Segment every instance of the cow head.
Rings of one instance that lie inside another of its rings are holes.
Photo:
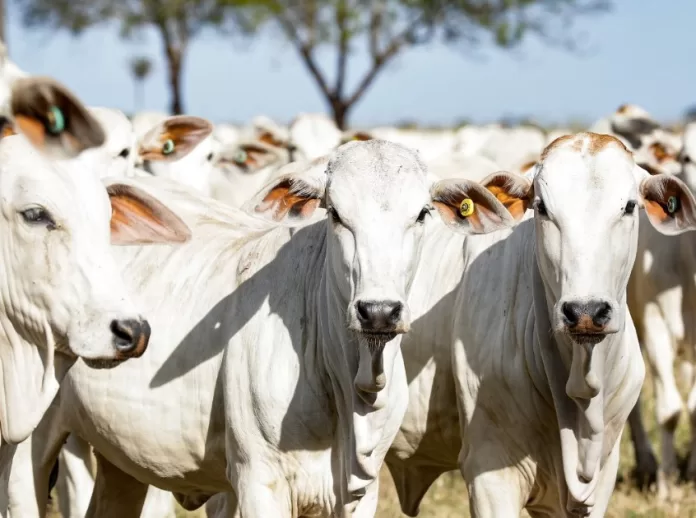
[[[623,422],[635,400],[619,409],[611,399],[616,387],[605,381],[611,372],[623,377],[627,359],[621,359],[627,327],[626,288],[636,255],[640,209],[644,210],[650,223],[661,233],[672,235],[696,228],[696,200],[684,183],[672,175],[660,174],[651,175],[637,165],[630,151],[615,137],[585,133],[557,139],[547,147],[525,184],[519,182],[515,191],[505,187],[507,202],[530,204],[534,207],[535,246],[534,299],[538,342],[559,421],[564,472],[569,492],[568,508],[584,516],[591,506],[601,464],[621,431],[610,423]]]
[[[89,107],[88,111],[99,123],[105,129],[106,137],[104,144],[97,148],[86,151],[86,155],[92,156],[95,168],[101,178],[130,176],[134,167],[136,154],[134,151],[135,137],[132,124],[122,111],[116,109],[101,107]]]
[[[116,184],[106,189],[93,169],[93,162],[82,157],[55,160],[50,157],[67,157],[103,145],[104,135],[97,122],[68,91],[52,80],[34,80],[12,100],[14,125],[23,135],[8,136],[0,140],[0,249],[4,257],[0,271],[0,370],[3,380],[0,396],[0,427],[3,439],[10,442],[22,441],[32,431],[55,395],[65,367],[79,356],[92,363],[121,361],[144,353],[151,332],[147,321],[138,313],[125,287],[111,253],[111,244],[181,242],[188,238],[189,230],[182,221],[155,199],[135,188]]]
[[[173,116],[167,118],[150,129],[137,143],[138,153],[135,164],[142,164],[143,169],[155,176],[165,177],[176,181],[188,186],[205,195],[210,195],[210,177],[212,172],[214,144],[211,134],[213,129],[212,123],[199,117],[189,116]]]
[[[378,392],[386,382],[381,367],[381,347],[395,336],[409,330],[411,319],[407,297],[420,253],[421,240],[426,227],[438,213],[447,225],[465,234],[485,233],[510,226],[513,220],[503,204],[483,185],[465,179],[437,181],[430,175],[416,153],[400,145],[378,140],[351,142],[340,147],[330,160],[316,161],[306,174],[281,174],[250,203],[250,210],[279,221],[305,220],[320,206],[327,208],[327,268],[333,292],[343,306],[347,326],[355,333],[367,357],[362,360],[355,386],[366,392]],[[508,177],[508,173],[500,173],[500,182]],[[371,367],[363,371],[363,360]]]

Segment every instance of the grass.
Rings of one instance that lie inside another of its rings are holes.
[[[619,483],[605,518],[696,518],[696,492],[693,487],[686,485],[679,486],[669,502],[663,503],[658,502],[654,495],[642,493],[627,484]],[[465,486],[459,474],[455,472],[442,475],[431,488],[422,503],[419,518],[447,518],[454,517],[469,518],[469,513]],[[390,476],[385,467],[381,474],[381,496],[377,518],[403,518]],[[652,383],[647,379],[642,396],[643,414],[653,445],[658,446],[659,433],[654,416],[654,401],[652,395]],[[628,428],[622,439],[619,480],[630,480],[630,472],[633,466],[633,453],[629,438]],[[682,416],[677,432],[677,444],[682,455],[687,454],[689,433],[686,416]],[[176,518],[204,518],[206,513],[202,510],[192,513],[179,509]],[[58,513],[49,513],[49,518],[59,518]]]

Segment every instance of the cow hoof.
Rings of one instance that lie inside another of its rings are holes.
[[[639,490],[644,491],[654,489],[658,476],[658,464],[654,455],[651,452],[643,458],[638,460],[636,466],[632,472],[631,477],[635,485]]]

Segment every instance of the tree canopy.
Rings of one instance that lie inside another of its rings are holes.
[[[469,48],[487,47],[512,48],[532,34],[548,43],[570,49],[575,48],[576,37],[569,28],[577,17],[609,10],[611,0],[16,0],[23,8],[25,23],[79,32],[95,24],[109,20],[118,20],[124,37],[146,26],[154,27],[160,33],[167,64],[174,114],[183,111],[180,80],[183,57],[189,42],[206,26],[223,26],[228,20],[248,35],[254,35],[268,28],[277,31],[292,45],[318,87],[339,126],[344,129],[350,111],[365,94],[386,66],[407,49],[437,41]],[[369,66],[356,74],[349,66],[350,58],[361,52],[369,54]],[[333,54],[332,67],[322,68],[320,54]]]

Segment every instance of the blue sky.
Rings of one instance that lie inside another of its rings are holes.
[[[446,124],[464,118],[480,122],[491,121],[506,115],[530,115],[546,123],[576,119],[591,121],[610,112],[623,102],[639,103],[661,120],[677,120],[687,106],[696,105],[696,0],[616,0],[612,13],[582,20],[575,25],[577,33],[585,35],[591,52],[581,57],[550,48],[530,39],[513,54],[490,50],[475,60],[460,50],[434,45],[405,52],[379,78],[351,115],[353,125],[367,125],[412,120],[427,124]],[[323,100],[294,52],[277,36],[264,36],[246,44],[210,33],[193,43],[186,63],[184,89],[186,111],[216,121],[244,121],[263,113],[281,121],[288,121],[298,112],[325,111]],[[120,41],[116,27],[95,27],[77,39],[66,34],[24,29],[15,8],[8,13],[8,40],[11,58],[30,73],[51,75],[66,83],[89,105],[113,106],[131,112],[134,103],[133,84],[127,66],[132,55],[146,55],[156,60],[155,70],[146,84],[145,109],[165,110],[169,103],[159,40],[151,33],[134,42]],[[355,68],[365,66],[365,56],[355,57]]]

